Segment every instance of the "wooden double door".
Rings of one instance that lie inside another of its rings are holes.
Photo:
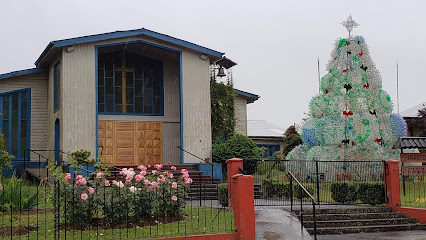
[[[99,120],[98,127],[98,143],[104,159],[107,164],[119,166],[148,165],[153,165],[157,163],[162,163],[162,126],[161,122],[124,121]]]

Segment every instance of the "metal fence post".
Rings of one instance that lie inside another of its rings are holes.
[[[319,180],[318,162],[319,161],[315,160],[316,170],[316,180],[317,196],[317,204],[320,205],[320,195]]]

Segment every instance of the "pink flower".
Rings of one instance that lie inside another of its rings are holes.
[[[90,188],[89,186],[88,191],[90,195],[94,193],[94,190],[91,186]]]
[[[145,179],[144,182],[145,185],[151,185],[151,182],[147,179]]]
[[[70,178],[71,180],[71,174],[70,173],[66,173],[66,177],[65,175],[63,182],[67,182]]]
[[[105,176],[105,174],[101,172],[99,172],[96,174],[96,178],[101,178]]]
[[[129,185],[131,181],[127,180],[125,182],[126,185]]]
[[[147,167],[143,165],[139,165],[141,166],[136,167],[142,171],[146,171],[147,169]]]
[[[157,177],[158,180],[157,181],[161,182],[165,182],[165,177],[162,175],[160,175],[158,179]]]
[[[3,187],[1,183],[0,184],[0,191],[4,190],[3,189]]]
[[[84,194],[81,194],[81,199],[83,200],[87,200],[88,199],[88,195],[86,193],[82,193]]]
[[[145,177],[143,175],[139,174],[135,176],[135,180],[138,182],[139,182],[145,179]]]
[[[47,181],[49,179],[46,177],[45,176],[44,181]]]
[[[188,172],[188,170],[186,169],[181,169],[181,173],[183,174]]]
[[[76,181],[76,185],[86,185],[87,181],[84,177],[82,177]]]
[[[189,174],[188,173],[184,173],[183,176],[184,180],[185,179],[189,177]]]
[[[152,170],[152,174],[154,175],[158,173],[156,170]]]
[[[171,161],[168,161],[169,166],[171,163]]]
[[[145,176],[147,174],[146,170],[142,170],[140,173],[140,175]]]
[[[152,167],[150,166],[152,165],[147,165],[148,168]]]
[[[108,180],[105,180],[104,182],[104,186],[110,186],[110,184]]]
[[[172,165],[171,170],[176,171],[176,167],[174,165],[173,167]]]
[[[185,181],[185,184],[190,185],[188,184],[192,184],[193,180],[191,178],[187,178]]]
[[[171,173],[169,173],[168,176],[169,178],[173,178],[174,175]]]
[[[177,201],[177,197],[176,196],[172,196],[172,198],[170,198],[174,201]]]
[[[151,181],[151,186],[154,187],[155,187],[159,186],[157,182],[153,181],[152,183]]]
[[[159,170],[164,166],[161,164],[155,164],[154,167],[158,170]]]
[[[173,182],[172,184],[172,188],[176,189],[177,187],[177,182]]]

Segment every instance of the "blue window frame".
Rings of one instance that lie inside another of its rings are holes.
[[[54,94],[53,92],[54,98],[54,112],[55,112],[60,109],[60,104],[61,96],[60,92],[61,78],[61,73],[60,69],[61,67],[60,62],[59,62],[54,65],[54,82],[53,80],[54,88]]]
[[[260,157],[264,158],[275,158],[275,152],[278,152],[280,149],[280,145],[276,145],[262,144],[257,144],[257,147],[262,148],[260,147],[264,147],[266,148],[266,152]]]
[[[30,148],[30,111],[31,93],[30,89],[23,89],[0,94],[0,112],[3,114],[0,118],[0,128],[4,138],[4,148],[11,154],[15,156],[15,159],[23,159],[24,157],[25,149]]]
[[[126,51],[115,51],[111,52],[98,53],[98,112],[101,114],[126,114],[139,115],[162,116],[164,110],[163,73],[163,62],[134,53]]]

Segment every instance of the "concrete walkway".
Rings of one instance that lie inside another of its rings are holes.
[[[297,217],[291,214],[289,207],[281,206],[255,206],[256,228],[256,240],[309,240],[313,239],[305,229],[301,230],[300,222]],[[389,232],[367,233],[346,234],[336,235],[318,235],[317,240],[426,240],[426,231],[400,231],[398,232]],[[338,206],[320,206],[323,208],[335,208]],[[354,206],[358,208],[363,206]]]
[[[289,212],[284,210],[282,207],[273,207],[267,206],[263,207],[257,206],[255,207],[256,229],[256,240],[311,240],[312,238],[309,234],[305,229],[301,230],[301,225],[299,220]]]

